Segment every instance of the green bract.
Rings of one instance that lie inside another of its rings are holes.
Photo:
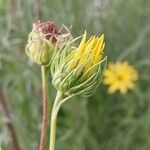
[[[33,28],[28,37],[28,42],[26,48],[26,53],[32,61],[33,61],[40,65],[48,66],[50,63],[52,56],[54,52],[55,47],[57,40],[57,38],[59,31],[58,29],[52,22],[48,21],[43,23],[41,22],[39,22],[33,25]]]
[[[30,58],[33,61],[40,65],[48,65],[50,61],[54,50],[54,46],[47,40],[43,37],[39,35],[38,35],[32,31],[29,36],[28,45],[27,43],[26,49],[26,53]]]
[[[93,62],[91,57],[87,57],[83,62],[83,59],[85,56],[90,54],[90,50],[92,52],[93,48],[88,50],[88,51],[77,56],[76,55],[77,52],[79,52],[79,48],[72,47],[72,43],[73,43],[78,39],[76,39],[72,42],[70,43],[59,51],[57,52],[52,61],[51,67],[52,81],[53,86],[59,91],[65,94],[66,95],[76,94],[81,94],[84,96],[89,96],[94,93],[96,89],[99,85],[102,78],[102,74],[105,67],[107,58],[101,59],[96,63],[91,65],[89,65],[89,62]],[[79,65],[80,60],[82,60],[82,61]],[[90,66],[87,69],[87,65]],[[81,47],[81,43],[80,46],[78,47]],[[76,56],[75,58],[73,57]]]

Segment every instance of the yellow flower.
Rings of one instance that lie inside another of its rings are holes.
[[[108,92],[111,94],[117,91],[118,90],[123,94],[127,93],[128,89],[133,89],[135,87],[134,82],[135,81],[138,79],[138,74],[136,70],[131,65],[130,66],[128,62],[118,62],[115,64],[109,64],[108,69],[107,68],[104,72],[104,81],[103,79],[104,84],[105,84],[109,85]]]
[[[55,88],[63,93],[67,95],[79,93],[85,93],[82,95],[88,96],[92,94],[100,83],[102,76],[103,69],[106,64],[106,57],[102,60],[103,54],[103,50],[105,45],[104,40],[104,34],[99,37],[93,36],[88,40],[86,40],[87,36],[87,33],[85,32],[81,41],[78,47],[75,47],[71,45],[79,38],[73,40],[69,45],[65,47],[56,54],[52,62],[51,68],[52,78],[53,78],[52,82]],[[102,64],[104,63],[105,65]]]
[[[88,41],[86,41],[87,35],[86,30],[85,32],[78,48],[75,49],[68,59],[70,61],[69,70],[70,71],[75,68],[82,66],[78,72],[77,75],[78,77],[82,72],[82,74],[91,67],[95,65],[96,64],[101,61],[103,53],[104,45],[105,47],[104,39],[104,35],[102,35],[99,37],[92,36]],[[87,76],[91,76],[97,68],[94,67],[88,74]]]

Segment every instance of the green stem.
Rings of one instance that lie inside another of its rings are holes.
[[[42,85],[43,97],[43,101],[42,106],[43,104],[42,120],[42,125],[41,134],[40,143],[39,150],[44,150],[44,148],[46,137],[47,122],[48,114],[48,97],[49,93],[47,92],[49,92],[48,87],[48,68],[43,66],[41,67],[42,81]]]
[[[58,113],[61,105],[60,104],[61,100],[65,98],[63,94],[62,93],[58,91],[57,94],[56,98],[54,102],[54,104],[52,110],[51,118],[50,133],[50,141],[49,150],[55,150],[55,146],[56,136],[56,132],[57,118]]]

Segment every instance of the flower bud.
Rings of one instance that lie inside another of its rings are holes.
[[[52,78],[52,82],[55,88],[66,95],[77,94],[81,94],[85,96],[89,96],[95,91],[101,80],[103,71],[106,64],[106,57],[102,60],[103,54],[103,50],[105,45],[104,40],[104,35],[103,35],[99,37],[92,36],[87,42],[86,40],[86,31],[83,36],[82,40],[78,48],[72,46],[72,43],[69,44],[64,48],[56,54],[52,62],[51,67]]]
[[[34,24],[33,23],[33,28],[28,37],[28,42],[26,48],[26,52],[30,59],[40,65],[45,65],[45,66],[49,65],[50,62],[53,54],[54,52],[55,46],[57,41],[57,37],[59,34],[59,30],[53,23],[49,21],[45,22],[40,22],[40,21]]]

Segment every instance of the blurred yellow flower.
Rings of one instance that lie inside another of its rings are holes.
[[[136,70],[135,70],[133,66],[129,65],[129,63],[127,62],[118,62],[115,64],[109,64],[108,69],[107,68],[104,72],[104,78],[103,83],[107,85],[109,85],[108,92],[111,94],[117,91],[118,90],[123,94],[127,93],[128,89],[133,89],[135,85],[134,84],[134,80],[135,82],[138,78],[138,74]]]

